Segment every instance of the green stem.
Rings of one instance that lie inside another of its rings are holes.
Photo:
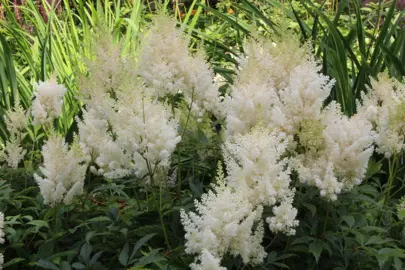
[[[387,203],[390,198],[391,189],[392,189],[396,176],[397,159],[397,155],[395,153],[393,157],[394,158],[388,160],[389,162],[389,176],[388,180],[387,187],[384,193],[384,205]]]
[[[153,200],[155,203],[158,210],[159,216],[160,221],[166,244],[168,250],[172,250],[171,249],[166,229],[163,218],[162,209],[162,185],[163,184],[159,183],[159,203],[156,198],[156,193],[154,187],[154,176],[155,170],[151,170],[153,169],[148,161],[146,161],[147,166],[149,175],[150,177],[150,182],[151,182],[149,186],[152,190],[153,192]],[[157,167],[156,165],[155,168]]]
[[[12,187],[12,183],[13,173],[13,168],[10,167],[10,187]]]
[[[181,167],[180,162],[181,152],[181,148],[183,140],[183,138],[187,129],[187,128],[191,114],[192,105],[194,101],[194,88],[192,94],[191,102],[188,108],[188,112],[185,125],[183,131],[181,135],[181,140],[178,145],[178,155],[177,174],[177,197],[180,198],[181,192],[181,183],[182,185],[181,176]]]
[[[59,203],[54,206],[54,221],[56,232],[59,232],[60,229],[59,222],[60,224],[59,219],[59,208],[60,204]]]
[[[329,214],[329,208],[327,211],[325,220],[323,228],[323,233],[322,237],[325,237],[325,234],[328,222]]]
[[[271,245],[272,245],[276,238],[277,238],[278,234],[276,234],[271,241],[265,248],[266,251]]]
[[[159,202],[157,202],[156,197],[155,191],[153,192],[154,200],[156,204],[158,209],[159,217],[166,244],[168,250],[172,250],[171,249],[167,233],[163,218],[162,207],[162,187],[160,184],[159,193]]]
[[[287,242],[286,247],[285,245],[284,253],[286,253],[289,247],[291,236],[289,236]],[[284,264],[286,258],[284,258],[282,263]]]

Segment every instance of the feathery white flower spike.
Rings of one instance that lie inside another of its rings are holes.
[[[33,124],[46,124],[50,123],[61,114],[61,112],[63,101],[63,97],[67,90],[63,85],[58,84],[55,77],[54,77],[49,80],[44,82],[38,82],[35,87],[34,96],[31,109],[32,109],[32,115],[34,119]]]
[[[146,181],[158,183],[152,175],[161,173],[169,168],[171,156],[181,139],[178,133],[178,121],[173,117],[173,113],[167,105],[156,100],[135,74],[134,67],[130,67],[131,59],[120,56],[120,46],[111,46],[111,40],[107,36],[105,40],[101,37],[99,43],[95,44],[96,59],[88,65],[89,76],[81,82],[86,109],[83,110],[83,119],[78,121],[80,141],[83,147],[92,158],[95,164],[91,167],[91,171],[109,178],[120,178],[130,175],[135,175],[141,178],[145,177]],[[116,58],[113,62],[114,67],[108,67],[110,57]],[[110,78],[106,82],[104,78]]]
[[[369,120],[374,125],[376,134],[375,142],[377,146],[376,151],[388,158],[394,155],[397,155],[405,149],[405,127],[404,123],[405,111],[405,84],[400,82],[393,78],[389,78],[388,74],[384,73],[379,73],[376,79],[371,78],[371,87],[368,89],[368,93],[362,95],[362,102],[358,102],[358,109],[359,115]]]
[[[19,134],[23,131],[24,131],[27,126],[28,122],[28,118],[25,111],[24,111],[22,107],[18,105],[13,108],[13,109],[8,111],[5,117],[5,123],[7,128],[10,133],[11,134],[15,134],[15,135]]]
[[[182,93],[188,105],[198,116],[204,113],[204,111],[209,111],[218,118],[224,117],[220,99],[219,86],[215,81],[213,72],[210,67],[202,50],[200,50],[194,55],[190,54],[188,47],[189,41],[181,30],[176,27],[176,20],[161,14],[155,17],[153,24],[141,42],[141,47],[139,56],[138,71],[144,82],[146,87],[146,91],[152,96],[157,98]]]
[[[15,169],[19,166],[18,165],[24,157],[27,151],[21,147],[20,139],[16,135],[12,135],[6,143],[6,145],[4,149],[4,154],[5,160],[6,160],[9,167]]]
[[[70,204],[74,196],[81,195],[83,191],[83,187],[87,168],[87,163],[90,159],[82,151],[76,139],[70,149],[61,136],[52,134],[42,148],[42,153],[44,160],[44,164],[40,169],[43,177],[36,174],[33,175],[40,189],[40,191],[44,199],[44,203],[53,206],[59,203]]]

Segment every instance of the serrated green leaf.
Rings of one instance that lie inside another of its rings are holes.
[[[346,223],[351,229],[354,226],[355,222],[355,220],[353,216],[345,215],[347,216],[343,216],[341,219],[346,222]]]
[[[131,263],[132,263],[138,250],[148,241],[153,237],[157,234],[156,233],[152,233],[144,236],[135,243],[137,244],[135,244],[130,257],[129,259]]]
[[[306,243],[306,244],[311,242],[315,239],[312,237],[308,236],[304,236],[299,238],[298,238],[293,241],[292,244],[293,245]]]
[[[92,266],[96,265],[98,263],[98,259],[99,259],[103,252],[104,251],[100,251],[98,252],[92,256],[91,261],[90,259],[89,265]]]
[[[160,255],[159,254],[160,249],[154,249],[145,256],[140,258],[139,261],[133,266],[145,266],[151,263],[154,263],[166,260],[165,258]]]
[[[42,220],[33,220],[27,223],[27,224],[36,226],[36,227],[40,228],[44,227],[49,228],[49,224],[46,222]]]
[[[358,241],[356,242],[362,246],[365,244],[365,237],[366,239],[365,235],[358,231],[354,231],[356,241]]]
[[[55,270],[59,270],[59,267],[55,264],[47,260],[41,259],[37,262],[37,265],[43,268],[48,269]]]
[[[403,210],[398,211],[398,217],[401,221],[404,220],[405,216],[405,209],[401,209]]]
[[[87,264],[89,264],[90,260],[90,256],[92,251],[92,246],[88,243],[86,241],[86,243],[82,245],[80,252],[80,256],[82,257],[84,262]]]
[[[378,251],[378,254],[383,256],[392,257],[405,258],[405,254],[404,250],[391,248],[383,248]]]
[[[317,210],[315,205],[308,203],[303,203],[301,204],[311,212],[313,218],[316,214]]]
[[[321,253],[323,249],[323,241],[317,240],[312,242],[309,245],[309,251],[313,254],[318,264],[319,260]]]
[[[379,236],[371,236],[365,244],[366,245],[381,244],[386,243],[384,242],[388,242],[387,241],[383,239]]]

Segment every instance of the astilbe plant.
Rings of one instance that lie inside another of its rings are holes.
[[[168,106],[153,98],[148,87],[143,84],[143,80],[137,76],[138,72],[134,61],[129,57],[121,57],[120,45],[114,45],[108,35],[97,39],[94,45],[95,58],[88,67],[88,75],[81,80],[82,98],[85,104],[83,111],[83,119],[77,119],[79,123],[79,135],[81,144],[94,162],[91,168],[92,172],[111,178],[120,178],[131,175],[135,175],[140,178],[147,177],[151,182],[155,174],[168,169],[170,162],[170,157],[180,140],[177,130],[178,122]],[[114,59],[112,63],[109,59]]]
[[[73,196],[82,194],[83,190],[84,182],[87,169],[87,164],[89,157],[84,154],[77,141],[69,149],[62,137],[55,134],[50,136],[42,149],[42,153],[44,161],[43,167],[40,167],[43,177],[36,174],[34,176],[37,182],[44,200],[44,203],[53,206],[60,203],[69,204],[72,202]]]
[[[223,112],[220,100],[219,85],[214,83],[212,70],[206,60],[203,51],[199,50],[196,54],[191,54],[188,49],[189,41],[182,32],[181,30],[176,27],[176,21],[166,16],[158,15],[155,19],[153,25],[142,40],[139,54],[138,73],[142,78],[151,95],[158,98],[171,96],[182,93],[188,105],[189,109],[193,111],[197,117],[202,117],[205,111],[209,111],[219,119],[223,117]]]
[[[342,113],[338,104],[333,102],[324,109],[324,101],[329,95],[334,81],[319,73],[321,67],[314,59],[309,45],[300,46],[295,36],[287,35],[276,43],[252,39],[248,42],[245,50],[246,54],[239,59],[240,65],[236,80],[224,102],[226,117],[226,134],[224,148],[224,157],[228,175],[224,184],[196,203],[198,214],[182,212],[182,220],[185,227],[187,252],[200,254],[192,268],[199,269],[210,263],[203,260],[218,261],[228,252],[232,255],[241,255],[245,264],[259,264],[266,257],[260,244],[261,233],[253,233],[256,225],[260,232],[263,207],[272,207],[273,216],[266,217],[270,230],[275,233],[295,234],[297,210],[293,205],[295,190],[292,179],[292,172],[296,173],[301,182],[319,188],[321,196],[331,200],[336,200],[339,193],[347,191],[360,184],[365,174],[369,159],[373,152],[374,133],[368,120],[360,115],[349,118]],[[216,215],[228,199],[230,205],[238,205],[229,200],[234,197],[245,200],[244,207],[251,207],[244,215],[237,207],[234,214]],[[247,226],[242,237],[239,231],[242,224]],[[251,218],[253,212],[256,218]],[[237,216],[237,220],[231,219]]]
[[[50,124],[56,118],[60,116],[63,103],[63,97],[67,90],[63,85],[57,83],[56,78],[54,77],[49,80],[45,82],[38,82],[35,90],[32,105],[31,107],[33,119],[33,124],[36,125],[40,124],[43,125]]]
[[[25,130],[27,126],[28,122],[27,114],[26,113],[21,106],[17,105],[13,109],[8,111],[7,115],[5,117],[5,121],[8,131],[10,135],[8,139],[4,148],[0,150],[0,162],[3,158],[5,160],[10,168],[17,168],[19,164],[26,154],[26,150],[22,146],[22,134]]]
[[[339,194],[349,191],[362,183],[375,145],[377,152],[388,158],[398,156],[405,147],[405,131],[403,120],[405,113],[405,91],[403,85],[383,74],[373,81],[368,93],[363,95],[356,115],[346,116],[336,102],[325,103],[336,81],[321,74],[320,64],[316,61],[309,44],[301,45],[297,37],[288,33],[272,42],[254,38],[247,40],[243,55],[239,55],[235,81],[227,95],[221,97],[218,83],[201,50],[194,53],[189,52],[189,40],[176,26],[176,21],[163,15],[156,15],[152,25],[142,38],[136,58],[123,55],[120,44],[115,44],[111,36],[102,30],[95,36],[93,44],[93,57],[87,61],[87,72],[80,77],[78,97],[83,104],[82,114],[76,117],[78,132],[70,144],[53,129],[53,123],[60,115],[66,89],[54,79],[36,84],[30,121],[27,112],[17,105],[6,116],[7,129],[11,135],[4,148],[4,157],[10,167],[17,167],[25,154],[21,141],[22,134],[29,124],[43,127],[46,135],[42,151],[43,163],[38,174],[34,174],[45,204],[55,208],[60,204],[73,204],[75,196],[80,196],[86,188],[85,183],[89,173],[112,179],[130,177],[140,182],[140,186],[152,191],[152,198],[146,196],[148,216],[150,202],[156,204],[168,253],[172,251],[164,219],[162,200],[167,187],[173,184],[175,176],[168,177],[169,171],[181,173],[180,165],[182,141],[187,134],[187,125],[194,121],[198,125],[213,114],[224,127],[221,150],[223,162],[219,162],[216,181],[207,192],[194,202],[195,210],[180,210],[180,217],[185,233],[185,252],[196,257],[190,265],[192,269],[225,269],[223,259],[227,255],[241,258],[244,264],[258,267],[268,255],[263,243],[266,229],[277,235],[292,236],[300,232],[300,220],[301,205],[297,205],[298,186],[309,186],[328,204],[338,199]],[[119,257],[120,263],[127,267],[133,259],[124,258],[129,249],[127,244]],[[0,244],[4,242],[3,216],[0,212]],[[175,168],[171,165],[172,157],[176,150],[179,158]],[[398,203],[398,216],[403,215],[403,200]],[[126,212],[121,208],[114,218],[114,223]],[[155,186],[160,187],[159,202],[155,192]],[[390,177],[388,191],[395,177]],[[81,250],[87,249],[90,244],[86,243]],[[179,189],[176,194],[182,199]],[[3,258],[0,253],[0,266]],[[97,206],[104,204],[96,201]],[[85,200],[82,206],[85,212]]]
[[[377,78],[372,80],[367,94],[363,93],[362,100],[358,102],[358,110],[361,115],[372,123],[376,134],[376,152],[382,154],[387,158],[400,154],[405,148],[405,125],[404,121],[405,115],[405,86],[393,78],[389,78],[388,73],[380,73]]]

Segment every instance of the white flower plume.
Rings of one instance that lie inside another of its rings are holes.
[[[53,78],[49,80],[44,82],[37,82],[34,93],[34,99],[32,103],[32,115],[34,119],[32,124],[43,124],[50,123],[61,114],[61,112],[63,101],[63,97],[67,90],[64,86],[57,83],[56,78]]]
[[[40,191],[44,199],[44,203],[53,206],[59,203],[70,204],[74,196],[81,195],[83,191],[83,187],[87,168],[88,157],[82,152],[77,140],[73,144],[69,149],[67,145],[62,137],[54,134],[47,141],[42,148],[42,152],[44,163],[40,170],[43,176],[42,177],[37,174],[33,175],[40,189]]]

